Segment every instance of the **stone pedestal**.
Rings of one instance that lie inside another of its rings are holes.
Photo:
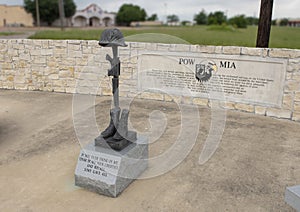
[[[80,151],[75,172],[75,185],[82,187],[94,192],[112,197],[116,197],[135,179],[145,171],[148,165],[148,138],[138,136],[136,143],[132,143],[122,150],[118,151],[108,148],[97,146],[95,146],[93,141]]]
[[[289,187],[286,188],[285,197],[285,199],[286,203],[290,205],[292,207],[297,211],[300,211],[300,185],[297,186]]]

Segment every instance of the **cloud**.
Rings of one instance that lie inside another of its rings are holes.
[[[292,0],[288,1],[282,0],[276,0],[275,2],[274,0],[273,13],[273,17],[285,17],[296,18],[300,18],[300,12],[299,14],[300,5],[300,1],[298,0]]]

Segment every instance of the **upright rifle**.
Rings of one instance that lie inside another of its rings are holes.
[[[113,54],[113,58],[111,58],[111,56],[107,54],[105,59],[109,61],[111,65],[111,69],[108,70],[108,76],[113,76],[112,81],[112,90],[114,102],[115,109],[119,107],[119,85],[120,67],[120,61],[118,55],[118,50],[116,45],[114,45],[112,46]]]

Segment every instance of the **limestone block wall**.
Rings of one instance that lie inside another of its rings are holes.
[[[77,93],[99,95],[111,95],[111,80],[107,75],[107,71],[110,67],[109,63],[104,59],[107,53],[111,54],[111,48],[103,48],[99,46],[97,41],[63,40],[34,40],[24,39],[22,40],[0,40],[0,89],[9,89],[32,90],[56,92]],[[120,48],[121,71],[120,82],[120,96],[127,97],[133,97],[165,101],[173,101],[188,104],[195,104],[210,107],[212,103],[210,99],[188,96],[172,96],[157,92],[140,92],[138,88],[138,60],[140,52],[148,51],[194,53],[204,53],[210,55],[223,55],[236,56],[245,55],[263,58],[278,58],[285,59],[287,63],[283,94],[282,105],[280,108],[263,106],[256,104],[249,104],[233,102],[219,102],[220,106],[232,110],[236,110],[263,115],[292,120],[300,122],[300,50],[282,49],[254,48],[227,46],[206,46],[174,44],[144,43],[136,43],[132,42],[126,47]]]

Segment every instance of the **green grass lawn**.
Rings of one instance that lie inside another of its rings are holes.
[[[24,33],[14,32],[0,32],[0,36],[8,36],[15,35],[22,34]]]
[[[227,26],[194,26],[192,27],[164,27],[132,28],[122,28],[121,30],[126,38],[126,41],[154,42],[161,43],[187,43],[203,45],[241,46],[255,47],[256,42],[257,26],[250,26],[246,29],[237,29]],[[47,30],[38,32],[29,38],[36,39],[69,39],[92,40],[99,40],[99,38],[103,29],[93,29],[89,28],[85,29],[77,29],[71,28],[64,31],[56,30]],[[270,44],[270,48],[287,48],[300,49],[300,28],[294,28],[273,26],[271,31]]]

